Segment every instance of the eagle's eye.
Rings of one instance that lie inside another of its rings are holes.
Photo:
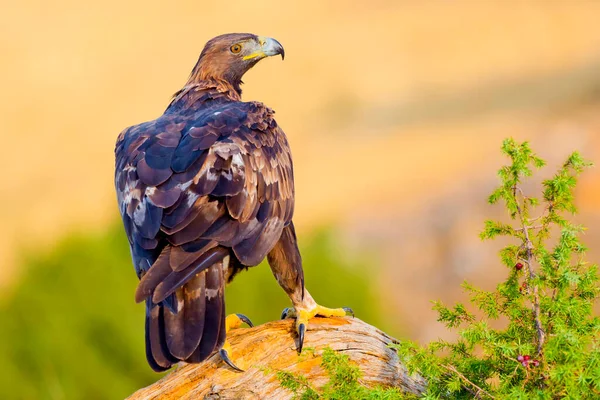
[[[235,54],[239,53],[241,51],[242,47],[240,44],[235,44],[230,47],[230,51]]]

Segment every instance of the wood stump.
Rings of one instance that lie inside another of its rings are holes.
[[[359,366],[363,375],[360,382],[368,386],[394,386],[411,393],[423,393],[426,381],[417,376],[409,376],[405,368],[399,361],[397,353],[387,345],[398,341],[378,329],[356,318],[341,318],[315,318],[311,320],[306,333],[303,353],[299,356],[296,350],[297,337],[292,320],[270,322],[253,328],[232,330],[228,335],[232,348],[231,360],[246,372],[237,372],[228,367],[217,354],[200,364],[183,364],[156,383],[139,390],[129,397],[130,400],[171,399],[291,399],[292,393],[281,386],[275,374],[281,370],[304,376],[318,389],[330,379],[320,365],[322,349],[328,347],[348,355],[353,363]]]

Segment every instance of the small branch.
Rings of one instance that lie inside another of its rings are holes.
[[[521,228],[514,228],[514,231],[517,232],[523,232],[525,229],[530,230],[536,230],[541,229],[545,227],[544,225],[536,225],[534,226],[529,226]]]
[[[516,204],[520,222],[523,227],[519,229],[524,233],[526,246],[527,265],[529,276],[529,280],[533,280],[535,273],[533,269],[533,251],[534,247],[529,235],[529,230],[532,229],[528,225],[519,203],[517,196],[517,189],[524,198],[522,190],[515,185],[513,188],[513,193]],[[532,308],[537,336],[537,351],[538,357],[542,352],[545,339],[545,334],[541,320],[539,293],[538,285],[533,285],[533,294],[534,300]]]
[[[441,366],[445,369],[455,374],[462,380],[466,383],[472,386],[477,391],[475,392],[466,387],[466,389],[477,398],[481,398],[480,395],[483,394],[487,396],[492,399],[495,399],[495,397],[471,381],[461,373],[452,365],[442,364]]]

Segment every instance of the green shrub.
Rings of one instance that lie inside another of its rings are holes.
[[[563,214],[576,212],[573,193],[579,173],[590,164],[577,153],[572,154],[553,177],[544,181],[541,201],[526,194],[521,187],[523,179],[532,175],[533,169],[542,167],[545,163],[533,153],[527,142],[519,144],[510,139],[503,142],[502,150],[512,161],[498,172],[502,183],[489,198],[490,203],[504,202],[511,222],[486,221],[481,239],[491,239],[502,235],[512,239],[512,243],[500,251],[501,261],[507,269],[507,278],[492,291],[481,290],[468,283],[463,284],[478,311],[477,315],[460,303],[451,308],[436,302],[439,319],[449,328],[460,328],[456,342],[436,341],[425,347],[407,341],[396,346],[409,371],[421,373],[428,381],[427,399],[495,398],[500,399],[600,399],[600,319],[593,314],[594,304],[599,294],[597,267],[584,261],[585,248],[578,238],[585,229],[568,221]],[[501,328],[493,328],[489,321],[496,321]]]

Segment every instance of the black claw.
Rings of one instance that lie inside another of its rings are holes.
[[[297,348],[298,353],[301,353],[302,351],[304,339],[304,336],[306,328],[305,324],[301,323],[298,327],[298,350]]]
[[[236,371],[240,372],[244,372],[245,371],[241,369],[236,366],[230,359],[226,350],[222,349],[219,352],[220,355],[224,362],[230,367]]]
[[[354,317],[355,315],[353,310],[349,307],[343,307],[343,308],[346,312],[346,314],[351,316]]]
[[[236,314],[239,319],[243,322],[247,324],[249,327],[253,327],[254,326],[251,321],[248,317],[242,314]]]
[[[280,319],[286,319],[290,310],[289,306],[288,308],[285,308],[282,312]]]

